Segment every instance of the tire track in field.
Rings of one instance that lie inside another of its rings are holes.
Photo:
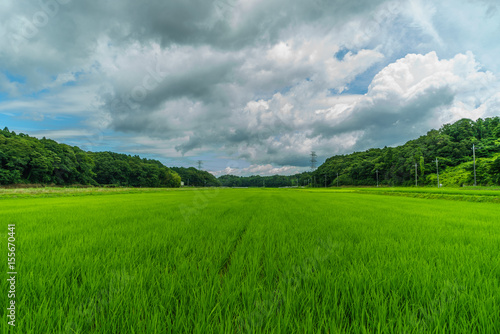
[[[240,243],[248,228],[248,224],[247,224],[239,231],[237,236],[232,243],[232,245],[227,255],[223,260],[221,263],[219,271],[221,278],[226,276],[227,272],[228,272],[231,261],[232,256],[236,250],[237,247]]]

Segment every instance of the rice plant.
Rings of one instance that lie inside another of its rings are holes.
[[[6,323],[8,281],[2,279],[2,332],[37,333],[415,333],[500,333],[499,302],[500,290],[500,233],[497,204],[424,199],[330,190],[320,191],[285,189],[192,189],[188,190],[139,190],[102,192],[94,197],[92,191],[67,191],[54,197],[35,195],[0,200],[1,246],[7,253],[7,224],[16,224],[17,254],[16,329]]]

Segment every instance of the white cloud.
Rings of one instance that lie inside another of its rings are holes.
[[[54,130],[40,131],[36,131],[30,134],[38,138],[46,137],[47,138],[55,140],[60,140],[61,138],[68,139],[66,138],[79,137],[84,137],[91,136],[92,132],[87,130],[77,129],[66,129],[64,130]]]
[[[222,175],[233,175],[240,176],[259,175],[263,176],[282,175],[291,175],[305,171],[305,168],[298,168],[293,166],[289,166],[275,167],[272,164],[260,165],[255,164],[245,168],[237,168],[227,167],[223,170],[211,172],[214,176],[218,177]]]
[[[436,9],[433,3],[422,1],[424,0],[410,0],[409,3],[408,13],[412,18],[415,25],[419,28],[425,33],[432,37],[440,46],[444,43],[435,28],[433,22],[434,15],[436,14]]]
[[[453,122],[464,117],[475,119],[479,117],[490,116],[497,111],[490,109],[492,95],[496,90],[498,79],[490,72],[481,71],[480,67],[472,53],[460,54],[449,60],[440,60],[434,51],[424,55],[410,54],[387,66],[375,76],[366,95],[349,107],[344,106],[343,111],[330,121],[332,133],[358,131],[365,131],[354,148],[368,148],[368,144],[377,146],[399,144],[403,141],[423,134],[432,127],[436,128],[444,123]]]

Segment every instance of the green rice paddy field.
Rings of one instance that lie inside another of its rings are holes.
[[[460,200],[432,199],[387,195],[385,190],[230,189],[183,189],[179,190],[42,191],[0,192],[0,231],[4,278],[8,278],[7,257],[8,224],[15,224],[16,292],[16,328],[9,325],[7,316],[9,281],[2,279],[0,296],[2,333],[389,333],[500,333],[500,205],[495,203],[467,202],[467,196],[498,198],[499,192],[459,192]]]

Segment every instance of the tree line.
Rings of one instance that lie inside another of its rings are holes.
[[[410,186],[415,185],[415,170],[417,178],[418,185],[437,185],[437,178],[438,170],[441,175],[440,180],[448,186],[472,185],[474,181],[473,172],[473,145],[475,146],[477,183],[481,185],[500,185],[500,117],[479,119],[475,122],[469,119],[462,119],[452,124],[445,124],[438,130],[431,130],[425,135],[397,147],[385,147],[381,149],[371,149],[346,155],[337,155],[328,159],[312,173],[314,186],[322,186],[325,179],[327,186],[344,185],[361,186],[373,186],[377,184],[377,173],[379,185],[398,186]]]
[[[105,185],[136,187],[180,187],[181,179],[177,173],[156,160],[142,158],[135,156],[110,152],[86,152],[77,147],[58,143],[47,138],[38,139],[22,133],[17,134],[6,127],[0,131],[0,185],[17,184],[38,184],[71,185],[79,184],[96,186]]]
[[[184,183],[184,186],[203,187],[217,187],[221,186],[221,182],[213,175],[209,172],[197,169],[193,167],[186,168],[182,167],[171,167],[171,169],[177,173],[181,178]]]
[[[223,175],[218,178],[222,186],[229,187],[285,187],[306,186],[310,184],[311,180],[311,172],[305,172],[299,174],[287,176],[282,175],[266,176],[261,176],[257,175],[244,177],[246,176]]]

